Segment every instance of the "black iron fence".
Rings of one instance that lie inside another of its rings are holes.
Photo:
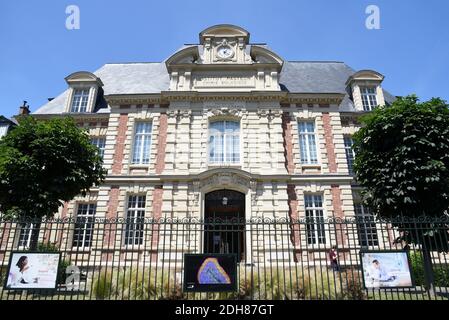
[[[28,220],[0,220],[0,300],[51,299],[111,299],[115,300],[132,299],[235,299],[392,299],[445,300],[449,298],[449,266],[447,253],[437,250],[445,250],[449,240],[447,218],[379,221],[372,218],[324,219],[305,218],[297,220],[260,218],[245,220],[201,220],[193,218],[173,219],[103,219],[86,216],[74,219]],[[237,290],[233,292],[185,293],[183,289],[184,253],[231,253],[237,256]],[[7,285],[16,265],[9,266],[12,253],[18,251],[25,257],[26,252],[61,252],[56,289],[25,290]],[[415,235],[414,240],[430,233],[433,245],[423,242],[418,244],[406,243],[404,235]],[[394,254],[382,255],[382,251]]]

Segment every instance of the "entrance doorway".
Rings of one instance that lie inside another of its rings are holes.
[[[205,215],[204,238],[204,253],[225,253],[236,254],[238,262],[244,259],[245,247],[245,194],[236,191],[224,189],[208,193],[205,197]]]

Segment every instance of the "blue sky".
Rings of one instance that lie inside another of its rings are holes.
[[[18,107],[24,99],[28,101],[33,111],[46,102],[48,97],[55,97],[67,87],[64,77],[73,72],[81,70],[94,71],[107,62],[162,61],[183,44],[197,42],[199,32],[212,24],[227,23],[241,26],[251,32],[251,42],[265,42],[286,60],[320,60],[343,61],[355,69],[373,69],[385,74],[384,87],[396,96],[415,93],[424,100],[437,95],[449,101],[449,1],[443,0],[410,1],[404,0],[345,0],[335,1],[313,0],[295,1],[289,0],[263,1],[223,0],[209,1],[149,1],[137,0],[117,1],[95,0],[49,1],[0,0],[0,113],[9,117],[17,113]],[[372,3],[380,7],[381,30],[369,30],[365,28],[365,8]],[[81,9],[81,30],[69,30],[65,28],[66,15],[65,8],[73,3]]]

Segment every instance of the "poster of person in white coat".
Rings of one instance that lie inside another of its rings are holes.
[[[60,255],[59,253],[37,253],[17,252],[13,252],[11,256],[8,272],[8,276],[5,287],[7,289],[54,289],[56,285]]]
[[[369,251],[365,252],[361,252],[361,257],[365,287],[371,288],[413,287],[413,283],[410,270],[407,253],[404,251]]]

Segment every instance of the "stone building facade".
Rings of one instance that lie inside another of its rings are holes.
[[[103,156],[107,177],[103,185],[92,189],[86,197],[77,197],[63,206],[56,216],[64,218],[90,215],[101,218],[167,218],[199,218],[237,216],[243,218],[318,218],[347,217],[370,214],[361,204],[352,172],[353,152],[351,148],[351,136],[359,126],[358,117],[379,105],[390,104],[395,98],[382,88],[383,75],[373,70],[355,71],[342,62],[285,61],[265,44],[252,44],[247,30],[231,25],[217,25],[200,32],[198,44],[185,45],[163,62],[147,63],[106,64],[95,72],[76,72],[65,78],[69,88],[32,114],[39,119],[70,116],[86,129]],[[306,239],[299,239],[310,244],[328,246],[333,240],[320,233],[319,227],[311,231]],[[253,244],[247,238],[242,259],[253,260],[261,258]],[[141,244],[139,232],[128,232],[123,238],[124,246]],[[66,243],[76,246],[88,246],[90,239],[70,240],[83,232],[61,235],[68,238]],[[238,203],[237,212],[223,211],[216,206],[217,198],[225,206],[226,201]],[[200,240],[195,249],[200,252],[206,249]],[[108,234],[101,241],[107,244]],[[103,259],[111,259],[104,252]]]

